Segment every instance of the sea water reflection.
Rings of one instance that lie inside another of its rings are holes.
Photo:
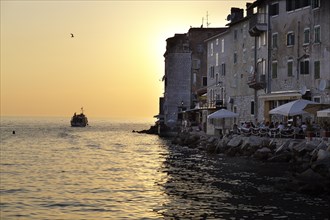
[[[208,155],[203,152],[181,147],[171,146],[168,141],[155,136],[134,133],[130,131],[146,128],[147,124],[134,122],[120,123],[105,120],[93,121],[93,126],[77,129],[69,127],[66,120],[45,119],[41,120],[29,119],[1,119],[0,190],[0,219],[275,219],[279,218],[290,219],[327,219],[329,215],[329,201],[325,198],[313,197],[287,192],[277,188],[274,184],[284,179],[287,168],[283,165],[266,164],[242,158],[230,158],[219,155]],[[14,128],[17,134],[11,134]]]
[[[162,185],[166,194],[169,198],[168,202],[158,212],[168,219],[329,219],[330,214],[329,205],[329,197],[318,198],[286,191],[277,187],[279,183],[285,182],[288,174],[286,164],[266,164],[249,159],[241,158],[232,158],[221,156],[211,156],[189,148],[173,147],[169,147],[169,154],[164,163],[162,171],[167,173],[167,180]]]

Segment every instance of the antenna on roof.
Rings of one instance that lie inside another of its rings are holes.
[[[207,29],[211,23],[208,22],[208,17],[209,15],[207,10],[206,17],[206,21]]]
[[[202,23],[201,28],[203,28],[204,18],[203,16],[202,18]]]

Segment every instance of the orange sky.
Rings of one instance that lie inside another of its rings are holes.
[[[222,27],[227,23],[225,19],[230,12],[230,7],[240,7],[245,9],[245,1],[85,1],[11,1],[1,0],[1,115],[28,116],[70,116],[83,106],[87,115],[95,117],[151,117],[158,113],[158,100],[163,92],[163,84],[161,80],[164,73],[164,55],[166,44],[166,39],[177,33],[186,33],[190,27],[200,27],[204,16],[204,28],[206,24],[206,15],[208,11],[210,27]],[[70,33],[74,34],[74,38],[70,38]]]

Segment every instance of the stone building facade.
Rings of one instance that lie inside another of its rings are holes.
[[[268,24],[269,54],[268,90],[266,96],[261,96],[264,106],[264,118],[271,121],[271,117],[268,113],[271,109],[294,99],[302,98],[322,103],[330,103],[329,93],[330,91],[330,2],[326,0],[294,1],[285,0],[277,1],[259,1],[254,2],[256,8],[262,7],[267,8],[269,20]]]
[[[206,116],[221,107],[240,114],[237,119],[229,121],[230,124],[248,121],[257,122],[279,120],[268,114],[270,110],[287,102],[302,98],[330,105],[330,0],[257,0],[252,3],[246,3],[246,16],[244,16],[244,9],[232,8],[228,17],[229,23],[226,28],[211,29],[207,28],[192,28],[185,34],[177,34],[171,38],[167,39],[167,47],[165,56],[165,77],[164,109],[165,122],[178,122],[180,112],[187,110],[196,113],[202,122],[207,122],[207,133],[212,134],[220,126],[206,120]],[[206,91],[207,96],[203,95]]]
[[[200,98],[206,91],[207,67],[206,63],[207,59],[207,52],[205,39],[226,29],[227,28],[190,28],[188,32],[184,34],[175,34],[175,36],[167,39],[167,47],[164,55],[165,59],[165,74],[164,79],[165,83],[164,104],[164,121],[166,125],[172,127],[176,124],[179,123],[183,116],[182,113],[187,110],[194,109],[199,106]],[[202,115],[195,111],[192,120],[201,122]]]
[[[246,14],[244,18],[242,9],[232,8],[229,18],[228,30],[207,40],[208,46],[208,104],[215,109],[224,108],[239,113],[239,117],[234,122],[239,123],[245,121],[258,122],[275,120],[279,119],[268,114],[270,110],[287,102],[301,98],[323,103],[330,103],[329,93],[330,85],[330,57],[329,53],[330,47],[330,1],[322,0],[299,1],[285,0],[257,0],[251,4],[247,3]],[[213,134],[217,124],[208,122],[208,133]],[[232,124],[233,120],[227,120]]]
[[[249,22],[248,17],[243,16],[243,9],[236,8],[232,8],[229,16],[230,20],[227,31],[211,38],[207,39],[208,47],[208,101],[210,108],[210,113],[222,108],[226,109],[239,114],[239,117],[234,119],[225,119],[228,128],[234,123],[238,124],[245,121],[254,121],[256,113],[255,106],[255,95],[254,90],[249,87],[248,80],[254,77],[255,71],[255,56],[256,52],[255,39],[249,35]],[[222,121],[213,120],[208,122],[207,131],[208,134],[216,133],[216,130],[222,130]]]
[[[189,40],[187,34],[175,34],[175,36],[167,39],[166,51],[164,55],[165,59],[165,63],[164,88],[165,89],[164,96],[164,101],[163,105],[164,113],[164,121],[167,126],[172,127],[176,125],[178,118],[178,113],[185,109],[191,105],[191,51],[189,48]]]

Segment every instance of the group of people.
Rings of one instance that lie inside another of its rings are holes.
[[[255,124],[251,121],[241,123],[240,126],[234,123],[232,130],[233,133],[254,134],[258,135],[261,134],[266,134],[272,136],[280,135],[283,136],[295,136],[297,135],[304,136],[308,130],[314,131],[313,132],[318,135],[321,129],[329,127],[328,123],[324,122],[322,126],[314,122],[310,123],[311,122],[298,122],[300,121],[293,122],[293,120],[289,120],[288,122],[259,122]]]

